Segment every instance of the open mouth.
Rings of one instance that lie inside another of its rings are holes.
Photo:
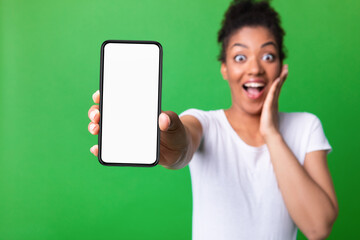
[[[255,99],[259,98],[262,94],[265,87],[265,83],[259,82],[250,82],[243,84],[243,88],[246,92],[249,98],[254,99]]]

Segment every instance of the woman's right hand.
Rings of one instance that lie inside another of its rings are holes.
[[[159,116],[159,127],[161,131],[160,136],[160,155],[159,164],[165,167],[170,168],[184,158],[188,155],[188,150],[191,140],[190,134],[188,134],[185,127],[176,113],[171,111],[162,112]],[[91,121],[88,126],[88,129],[91,134],[96,135],[98,134],[100,129],[99,125],[100,115],[99,108],[100,94],[97,90],[92,97],[95,105],[91,106],[88,112],[88,115]],[[96,157],[98,154],[98,145],[94,145],[89,149]]]

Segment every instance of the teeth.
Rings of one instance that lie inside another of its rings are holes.
[[[258,87],[263,87],[266,85],[263,83],[252,82],[244,84],[245,87],[255,87],[253,88]]]

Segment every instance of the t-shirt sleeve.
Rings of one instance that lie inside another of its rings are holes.
[[[317,116],[313,115],[313,118],[310,130],[309,138],[307,146],[306,153],[314,151],[322,150],[326,150],[328,154],[329,153],[333,150],[327,139],[324,132],[321,122]]]
[[[190,115],[198,119],[202,127],[203,131],[203,133],[207,132],[207,131],[209,124],[209,117],[206,111],[204,111],[196,109],[189,109],[183,112],[179,115],[181,117],[185,115]]]

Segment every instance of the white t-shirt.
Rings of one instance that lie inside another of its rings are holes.
[[[230,125],[223,110],[205,111],[190,109],[180,115],[192,115],[200,121],[203,129],[203,136],[200,146],[189,164],[191,175],[193,198],[193,228],[192,232],[193,240],[250,240],[263,239],[286,240],[296,239],[297,229],[288,212],[279,189],[267,146],[254,147],[246,144],[237,134]],[[279,113],[279,129],[285,141],[300,163],[303,165],[306,153],[318,150],[332,150],[326,138],[320,121],[315,115],[308,113]]]

